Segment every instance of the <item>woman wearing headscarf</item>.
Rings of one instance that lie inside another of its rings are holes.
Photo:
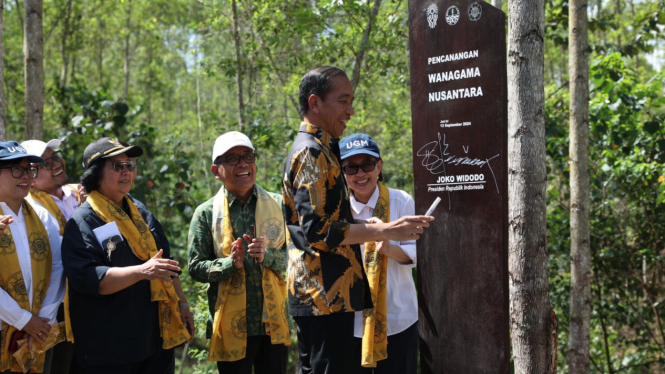
[[[194,332],[193,319],[178,276],[180,269],[178,262],[171,259],[169,244],[161,225],[143,204],[129,195],[137,170],[136,158],[144,153],[140,147],[123,144],[112,138],[102,138],[88,145],[84,152],[84,172],[81,177],[81,183],[89,195],[86,202],[77,209],[66,226],[63,241],[63,261],[69,284],[69,314],[79,362],[89,374],[100,373],[174,373],[174,348],[189,340]]]
[[[411,269],[416,266],[416,240],[398,242],[390,241],[365,243],[361,248],[364,266],[373,300],[374,308],[356,313],[354,327],[357,355],[362,358],[357,364],[355,373],[396,374],[415,374],[417,369],[418,331],[417,326],[418,312],[416,292]],[[359,220],[379,219],[383,222],[393,221],[402,216],[413,216],[415,211],[414,200],[404,191],[388,188],[381,183],[383,163],[379,148],[367,134],[354,134],[340,141],[341,166],[350,190],[350,204],[354,219]]]

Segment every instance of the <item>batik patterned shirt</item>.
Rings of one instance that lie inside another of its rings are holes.
[[[213,197],[202,204],[195,211],[190,226],[188,242],[189,270],[191,277],[196,281],[210,284],[207,293],[210,312],[207,327],[207,338],[211,336],[213,320],[218,292],[218,282],[231,277],[238,271],[233,265],[230,256],[225,258],[217,258],[215,252],[212,233]],[[282,272],[286,270],[286,248],[266,248],[263,264],[253,264],[252,257],[247,254],[247,243],[243,240],[243,244],[246,253],[244,261],[246,280],[247,332],[248,336],[266,335],[265,327],[261,320],[262,316],[264,295],[262,285],[262,270],[261,265],[277,271]],[[256,190],[252,194],[246,203],[226,191],[229,205],[229,211],[234,237],[238,238],[245,234],[252,236],[251,225],[255,225],[255,214],[257,201]],[[282,196],[268,192],[279,202]]]
[[[285,165],[283,184],[284,211],[285,219],[293,244],[288,251],[288,279],[289,307],[292,316],[312,316],[360,310],[371,305],[371,298],[364,273],[359,246],[340,244],[346,237],[353,219],[349,201],[348,189],[341,169],[338,140],[325,131],[309,123],[303,122],[295,139]]]

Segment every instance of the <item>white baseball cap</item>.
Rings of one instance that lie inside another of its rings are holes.
[[[243,146],[249,148],[253,151],[255,150],[250,140],[246,135],[236,131],[232,131],[221,135],[216,140],[213,148],[212,157],[213,164],[217,158],[223,155],[227,152],[232,148],[239,146]]]
[[[47,148],[51,148],[53,150],[62,144],[59,139],[52,139],[46,143],[42,141],[38,140],[28,140],[21,143],[21,146],[24,147],[28,154],[36,156],[41,157]]]

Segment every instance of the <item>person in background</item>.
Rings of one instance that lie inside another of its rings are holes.
[[[364,267],[368,277],[375,308],[365,312],[356,312],[355,317],[354,329],[356,352],[359,358],[355,372],[359,374],[415,374],[417,370],[418,332],[417,324],[418,316],[417,294],[411,271],[416,265],[416,240],[395,241],[369,242],[361,245]],[[389,188],[383,185],[381,150],[369,135],[363,134],[354,134],[340,140],[341,166],[350,191],[350,204],[354,219],[365,220],[375,217],[384,222],[394,221],[401,217],[415,214],[415,203],[409,194],[404,191]]]
[[[281,209],[282,202],[281,195],[267,192],[256,184],[257,171],[255,149],[248,136],[233,130],[218,137],[213,147],[211,172],[223,185],[216,195],[197,207],[190,225],[188,245],[189,261],[189,273],[194,280],[209,284],[208,291],[209,314],[207,337],[211,340],[208,359],[217,362],[219,373],[252,374],[282,374],[286,373],[290,335],[286,309],[286,284],[282,273],[286,270],[286,249],[288,238]]]
[[[389,240],[403,241],[417,239],[434,217],[406,216],[388,223],[355,221],[352,215],[348,192],[340,164],[339,140],[354,112],[353,104],[354,94],[352,85],[344,71],[334,67],[318,67],[305,74],[300,83],[299,104],[303,119],[286,161],[283,180],[284,216],[294,247],[289,247],[288,274],[289,308],[297,326],[300,373],[352,373],[357,363],[354,347],[354,312],[372,308],[372,302],[358,243]]]
[[[59,225],[59,235],[62,236],[67,222],[86,195],[81,186],[68,184],[69,179],[66,170],[66,163],[57,149],[61,144],[61,140],[53,139],[45,143],[39,140],[30,140],[22,142],[21,146],[30,154],[41,157],[44,161],[31,164],[40,169],[37,177],[31,180],[31,187],[27,200],[34,205],[38,205],[47,210]],[[69,330],[66,342],[58,344],[54,347],[53,359],[51,370],[51,374],[72,374],[83,373],[76,360],[72,334]],[[65,307],[68,303],[68,298],[66,293],[65,300],[58,310],[58,321],[65,321]],[[66,325],[70,327],[70,322]]]
[[[37,178],[39,169],[29,163],[43,161],[40,157],[31,155],[15,141],[0,142],[0,340],[0,372],[5,373],[23,372],[23,368],[13,355],[21,340],[26,337],[29,351],[45,350],[31,362],[27,361],[28,369],[34,372],[50,373],[53,350],[44,345],[48,340],[53,342],[58,332],[54,332],[57,325],[56,316],[58,308],[63,299],[65,290],[60,249],[60,238],[57,224],[45,209],[27,202],[31,179]]]
[[[88,374],[105,373],[131,374],[150,373],[174,373],[175,361],[173,348],[190,340],[194,333],[193,317],[180,283],[178,262],[170,259],[170,247],[161,224],[143,204],[129,195],[137,172],[137,158],[143,154],[141,147],[123,144],[112,138],[102,138],[87,146],[83,155],[84,172],[80,182],[89,194],[86,200],[73,214],[66,226],[63,241],[63,260],[65,272],[69,282],[70,312],[72,329],[77,348],[77,358]]]

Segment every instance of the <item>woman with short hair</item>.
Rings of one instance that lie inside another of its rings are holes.
[[[411,271],[416,265],[416,240],[397,242],[369,242],[362,245],[361,252],[375,309],[356,312],[354,327],[357,354],[362,360],[356,364],[356,373],[394,374],[415,374],[417,370],[418,334],[417,324],[418,314],[416,291]],[[370,136],[363,134],[354,134],[340,141],[341,164],[344,175],[350,190],[350,202],[353,218],[357,220],[369,220],[377,218],[384,222],[393,221],[403,216],[413,216],[415,212],[414,200],[404,191],[388,188],[382,184],[382,161],[379,148]]]
[[[69,313],[79,361],[88,373],[173,373],[175,364],[173,348],[191,339],[194,333],[193,319],[178,276],[180,269],[178,262],[171,259],[169,243],[161,225],[153,214],[140,202],[129,195],[137,170],[136,158],[144,153],[140,147],[123,144],[114,139],[102,138],[88,145],[84,152],[84,172],[81,177],[81,183],[89,195],[85,203],[75,211],[65,229],[63,244],[63,260],[69,284],[70,300]]]

